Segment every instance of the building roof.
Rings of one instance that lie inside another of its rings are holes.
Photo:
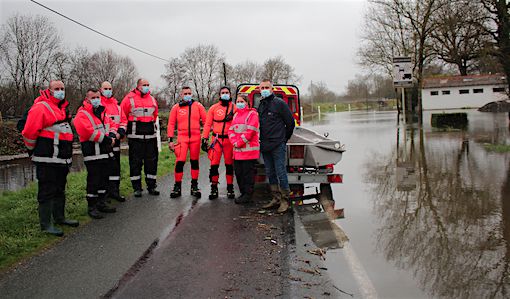
[[[506,79],[505,75],[501,74],[483,74],[479,75],[457,76],[435,77],[425,78],[423,84],[423,89],[441,88],[454,87],[473,86],[496,85],[502,85],[506,84]]]

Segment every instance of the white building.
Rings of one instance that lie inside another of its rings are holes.
[[[488,74],[484,75],[455,76],[445,77],[434,77],[424,79],[422,93],[422,104],[424,110],[443,109],[479,108],[490,102],[507,99],[506,88],[506,79],[504,75],[498,74]]]

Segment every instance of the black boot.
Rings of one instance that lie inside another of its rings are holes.
[[[219,195],[218,194],[218,188],[217,184],[211,184],[211,191],[209,197],[210,201],[211,200],[217,199]]]
[[[198,189],[198,184],[197,180],[192,180],[191,185],[191,195],[197,198],[199,198],[201,197],[201,193],[199,187]]]
[[[140,189],[138,189],[134,191],[134,196],[138,198],[142,197],[142,190]]]
[[[74,227],[78,227],[80,223],[76,220],[68,219],[65,218],[65,198],[55,198],[53,201],[52,214],[53,212],[53,218],[56,224],[69,226]]]
[[[115,200],[119,202],[125,202],[126,200],[126,198],[120,195],[119,188],[120,186],[119,181],[110,181],[110,185],[108,195],[108,197]]]
[[[156,196],[160,195],[160,192],[158,190],[157,191],[155,187],[151,188],[148,188],[148,193],[151,195]]]
[[[40,202],[38,207],[41,230],[45,233],[60,237],[63,236],[63,231],[53,226],[51,222],[52,207],[52,203],[50,199],[46,201],[42,203],[41,204]]]
[[[181,185],[180,181],[178,184],[177,181],[174,185],[173,191],[170,193],[170,197],[172,198],[176,198],[181,197]]]
[[[87,197],[88,207],[87,211],[89,216],[94,219],[100,219],[104,218],[102,214],[100,214],[97,208],[97,199],[89,198],[88,199]]]
[[[235,199],[234,202],[237,204],[246,204],[251,202],[251,194],[249,194],[245,193]]]
[[[227,187],[227,196],[229,199],[233,199],[235,198],[234,185],[232,184],[228,184]]]
[[[98,211],[105,213],[115,213],[117,208],[111,207],[108,205],[107,204],[104,196],[100,196],[100,198],[99,198],[96,206]]]

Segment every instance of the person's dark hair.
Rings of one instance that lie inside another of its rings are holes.
[[[141,82],[143,80],[145,80],[143,78],[139,78],[137,81],[137,87]]]
[[[87,93],[90,92],[96,93],[100,91],[99,90],[95,88],[89,88],[87,91]]]
[[[182,86],[181,89],[181,91],[186,89],[190,89],[191,91],[191,87],[187,86]]]
[[[219,92],[217,93],[221,94],[221,92],[223,89],[227,89],[229,92],[230,93],[231,93],[231,89],[227,86],[222,86],[219,90]]]

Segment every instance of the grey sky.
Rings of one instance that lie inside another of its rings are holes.
[[[324,82],[335,92],[343,92],[348,80],[361,70],[356,63],[356,55],[361,29],[365,0],[311,1],[155,1],[99,1],[73,0],[61,1],[37,0],[43,4],[106,34],[156,55],[167,59],[180,55],[186,48],[202,44],[215,44],[231,65],[249,60],[261,63],[267,58],[282,55],[287,62],[294,67],[297,74],[302,76],[301,88],[304,93],[311,80]],[[163,81],[160,77],[164,70],[164,62],[134,51],[87,30],[27,0],[0,0],[0,15],[2,24],[13,13],[47,15],[62,34],[64,44],[72,50],[78,45],[86,47],[92,52],[102,48],[111,48],[117,53],[131,57],[136,65],[141,76],[148,78],[153,85],[162,86]]]

